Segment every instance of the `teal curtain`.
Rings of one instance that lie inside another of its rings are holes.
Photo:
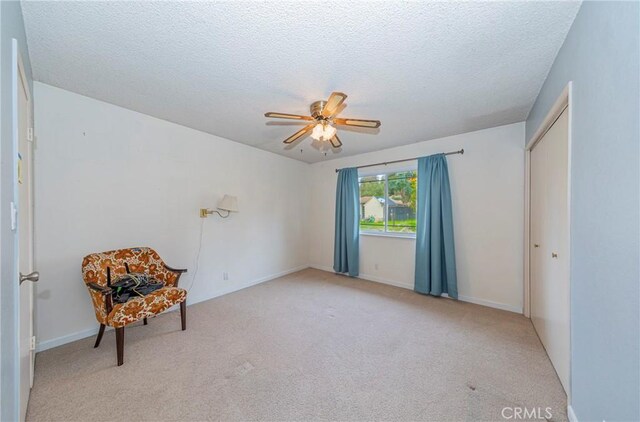
[[[336,194],[335,228],[334,253],[334,270],[338,273],[347,273],[353,277],[358,276],[359,272],[359,193],[358,172],[356,168],[346,168],[339,171],[338,176]]]
[[[415,278],[414,291],[421,293],[439,296],[445,293],[450,297],[458,299],[451,197],[447,162],[445,154],[438,154],[418,159],[417,221],[416,246]]]

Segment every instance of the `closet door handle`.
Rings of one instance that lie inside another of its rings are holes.
[[[552,252],[551,256],[553,257],[551,258],[558,258],[558,254],[553,252]]]
[[[541,245],[538,244],[534,244],[534,247],[537,248]]]

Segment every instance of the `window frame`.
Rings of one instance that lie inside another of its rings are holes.
[[[395,168],[393,169],[384,169],[384,171],[370,171],[363,174],[358,174],[358,183],[360,189],[361,179],[368,177],[383,176],[384,186],[384,203],[383,207],[384,225],[384,231],[368,230],[360,228],[360,217],[359,220],[359,234],[367,236],[392,237],[395,238],[416,239],[417,225],[416,228],[416,232],[411,233],[391,231],[388,231],[388,197],[389,191],[388,176],[391,174],[405,172],[415,172],[416,178],[418,178],[417,169],[417,162],[415,166]],[[417,179],[416,188],[419,182]],[[417,203],[416,205],[416,214],[417,212]],[[361,197],[359,193],[359,198]]]

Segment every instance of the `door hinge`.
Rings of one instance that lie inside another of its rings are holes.
[[[29,127],[27,131],[27,140],[31,142],[33,142],[33,128],[31,127]]]
[[[36,337],[34,336],[32,336],[30,342],[30,350],[33,351],[36,349]]]

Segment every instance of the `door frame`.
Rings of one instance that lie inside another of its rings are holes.
[[[21,54],[17,49],[17,41],[16,43],[17,78],[15,84],[16,91],[14,108],[15,112],[14,117],[15,130],[14,138],[16,143],[15,147],[18,152],[20,147],[19,128],[20,111],[18,107],[18,95],[20,87],[24,89],[27,99],[26,117],[27,123],[27,141],[29,152],[28,157],[23,157],[23,162],[28,160],[27,175],[30,185],[28,193],[29,200],[28,219],[29,230],[31,239],[29,262],[30,271],[35,271],[35,209],[34,202],[35,198],[34,191],[35,182],[34,175],[34,170],[35,140],[33,130],[32,104],[33,99],[23,62]],[[31,288],[30,312],[32,320],[30,330],[30,339],[33,339],[35,335],[35,329],[34,325],[35,321],[35,285],[29,281]],[[20,236],[20,218],[18,217],[18,221],[16,234],[18,242],[18,246],[16,258],[17,273],[20,274],[20,250],[19,246]],[[31,348],[30,384],[30,388],[33,386],[34,370],[35,348]],[[20,211],[20,207],[25,205],[19,203],[19,196],[18,175],[16,172],[16,193],[18,200],[16,204],[18,208],[18,216]]]
[[[12,275],[9,281],[10,287],[8,301],[13,305],[2,314],[2,318],[8,318],[7,323],[3,322],[3,326],[11,329],[2,333],[2,344],[12,344],[10,349],[2,346],[3,352],[10,350],[9,356],[2,356],[3,373],[2,374],[4,387],[1,392],[0,401],[3,409],[1,417],[11,420],[16,420],[20,418],[20,303],[19,264],[19,228],[17,211],[19,204],[18,170],[15,164],[19,148],[19,122],[20,114],[18,97],[21,78],[25,82],[26,92],[29,103],[27,110],[28,127],[32,128],[32,97],[17,39],[12,38],[11,67],[11,141],[12,185],[10,219],[12,223],[13,245]],[[11,388],[6,388],[7,384]]]
[[[527,142],[525,148],[525,193],[524,268],[524,316],[530,318],[531,309],[530,280],[530,219],[531,211],[530,207],[531,183],[531,152],[534,147],[544,136],[564,111],[568,112],[567,155],[568,159],[567,166],[568,177],[567,196],[567,207],[568,237],[567,241],[569,288],[569,297],[571,298],[571,227],[571,173],[572,151],[572,123],[573,115],[572,106],[573,102],[572,95],[572,81],[569,81],[533,135]],[[568,304],[569,308],[569,330],[570,334],[569,343],[569,387],[567,393],[567,405],[571,404],[572,377],[571,362],[571,350],[573,342],[571,340],[571,299]]]

